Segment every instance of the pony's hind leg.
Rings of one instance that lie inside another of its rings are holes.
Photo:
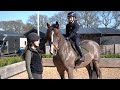
[[[101,71],[99,65],[98,61],[96,60],[94,60],[93,63],[95,67],[97,73],[98,79],[102,79]]]
[[[65,74],[64,76],[65,72],[65,69],[60,69],[62,68],[57,67],[57,70],[59,74],[61,79],[65,79]]]
[[[89,76],[89,79],[92,79],[92,67],[91,66],[93,65],[89,65],[93,63],[91,63],[87,65],[86,68],[88,72]]]

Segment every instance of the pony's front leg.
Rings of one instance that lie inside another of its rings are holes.
[[[73,70],[74,69],[70,67],[69,69],[68,67],[68,79],[74,79]]]
[[[64,73],[65,75],[64,71],[65,73],[65,69],[64,69],[57,67],[57,70],[59,74],[61,79],[65,79]]]

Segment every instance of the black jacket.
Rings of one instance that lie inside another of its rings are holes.
[[[69,39],[73,37],[74,36],[79,36],[76,34],[78,34],[80,26],[79,25],[76,20],[73,24],[68,23],[66,26],[66,37],[70,38]]]
[[[32,79],[33,78],[32,73],[35,73],[42,74],[43,70],[42,61],[42,57],[40,53],[39,54],[39,50],[34,50],[29,47],[25,54],[26,70],[27,69],[29,79]]]

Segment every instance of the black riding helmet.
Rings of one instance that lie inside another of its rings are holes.
[[[68,17],[76,17],[76,13],[74,12],[69,12],[67,16]]]
[[[40,38],[37,33],[31,33],[26,36],[28,42],[38,41]]]

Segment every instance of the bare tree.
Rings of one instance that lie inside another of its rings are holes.
[[[47,32],[43,30],[46,30],[47,26],[46,26],[49,21],[48,17],[44,15],[39,15],[39,27],[42,32]],[[37,14],[30,16],[27,22],[27,23],[30,27],[37,28]]]
[[[37,14],[29,16],[29,20],[28,18],[27,24],[33,26],[31,27],[36,27],[37,29]]]
[[[67,13],[70,11],[61,11],[63,12],[58,12],[60,13],[56,14],[49,19],[49,22],[52,24],[56,22],[57,20],[59,22],[60,28],[65,28],[65,27],[67,23]]]
[[[112,14],[114,21],[112,28],[118,29],[120,25],[120,11],[112,11]]]
[[[101,24],[102,24],[106,27],[104,28],[108,28],[111,23],[113,18],[112,17],[112,11],[99,11],[99,14],[101,18],[100,22],[101,20]]]
[[[98,27],[100,23],[98,15],[98,12],[96,11],[77,11],[78,17],[78,21],[80,25],[84,28],[87,28]]]

